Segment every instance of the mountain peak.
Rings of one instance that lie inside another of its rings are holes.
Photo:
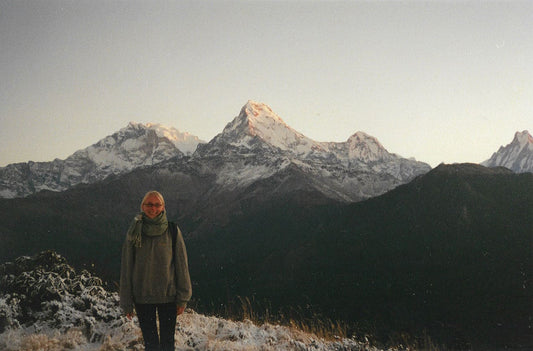
[[[527,130],[521,132],[517,131],[514,136],[513,141],[509,144],[505,146],[501,146],[498,151],[493,154],[491,158],[481,163],[481,165],[489,167],[495,167],[502,166],[512,170],[517,173],[533,172],[533,138]]]
[[[280,116],[275,115],[271,108],[267,105],[263,103],[257,102],[252,100],[248,100],[246,104],[243,107],[240,114],[243,114],[251,118],[257,117],[264,114],[272,114],[276,117],[281,120],[282,119],[278,117]]]
[[[533,150],[533,136],[526,130],[525,130],[521,132],[518,131],[516,132],[512,143],[518,143],[520,146],[525,147],[527,146],[529,149]]]
[[[127,126],[120,131],[137,130],[153,130],[159,138],[165,138],[172,142],[176,148],[188,156],[193,153],[199,143],[206,143],[198,137],[186,132],[182,132],[174,127],[170,127],[157,123],[146,123],[146,124],[130,121]]]
[[[270,107],[265,104],[249,100],[242,108],[238,116],[224,128],[223,132],[216,139],[234,145],[251,147],[255,144],[254,140],[261,139],[264,143],[284,151],[291,151],[300,154],[308,154],[317,143],[293,129],[282,120]]]
[[[366,162],[370,162],[380,160],[388,160],[394,157],[382,146],[378,139],[365,133],[361,131],[358,131],[349,138],[346,143],[348,146],[349,158],[356,158],[362,160]]]
[[[286,124],[268,105],[249,100],[242,108],[238,118],[247,120],[248,130],[249,134],[253,136],[266,137],[267,140],[271,138],[273,133],[279,132],[280,130],[287,129],[294,133],[301,135]]]
[[[141,123],[134,121],[130,121],[126,127],[124,128],[127,129],[145,129],[145,125]]]
[[[374,137],[361,131],[359,131],[350,136],[347,142],[349,143],[360,142],[372,142],[377,144],[381,146],[381,145],[378,140]]]

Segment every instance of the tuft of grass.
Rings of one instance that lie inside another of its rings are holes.
[[[313,334],[325,340],[335,340],[352,337],[349,332],[354,328],[343,321],[333,320],[313,311],[310,306],[306,309],[299,307],[293,307],[274,310],[270,301],[257,301],[253,298],[237,296],[232,305],[225,308],[225,312],[222,317],[239,321],[249,320],[258,326],[267,323],[291,327],[307,333]]]
[[[335,321],[328,319],[316,318],[308,320],[299,320],[291,319],[289,323],[291,327],[294,327],[304,332],[313,334],[323,339],[328,340],[336,340],[350,337],[348,336],[348,326],[344,322],[340,321]]]

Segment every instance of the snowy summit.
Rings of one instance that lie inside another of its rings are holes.
[[[220,136],[221,139],[228,141],[234,146],[245,145],[250,147],[254,138],[258,138],[270,145],[284,151],[289,151],[302,156],[307,155],[312,152],[313,148],[320,147],[318,143],[314,141],[293,129],[289,126],[267,105],[249,100],[241,110],[240,114],[230,123],[225,128]]]

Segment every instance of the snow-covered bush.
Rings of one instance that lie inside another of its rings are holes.
[[[84,270],[78,273],[69,265],[63,257],[52,251],[46,251],[32,257],[24,256],[16,259],[13,263],[0,264],[0,334],[0,349],[72,349],[83,343],[108,343],[112,340],[117,340],[116,332],[139,343],[140,335],[130,321],[126,320],[120,313],[118,295],[107,291],[101,279]]]

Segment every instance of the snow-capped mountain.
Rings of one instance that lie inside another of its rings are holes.
[[[5,167],[0,168],[0,196],[5,198],[24,197],[42,190],[63,191],[77,184],[84,183],[92,183],[103,179],[111,175],[121,174],[143,166],[149,166],[176,157],[181,157],[186,153],[190,154],[197,144],[201,142],[198,138],[186,133],[181,133],[174,128],[168,128],[158,124],[143,124],[130,122],[128,126],[90,146],[73,154],[64,160],[56,159],[50,162],[32,162],[11,164]]]
[[[345,142],[317,142],[303,135],[289,126],[265,104],[248,100],[237,116],[215,137],[207,144],[202,143],[198,138],[158,124],[145,125],[133,123],[116,133],[83,150],[78,151],[65,160],[55,160],[51,162],[33,162],[14,164],[0,169],[0,197],[9,198],[26,196],[42,190],[63,191],[76,184],[97,182],[110,175],[122,174],[140,167],[157,165],[197,149],[185,162],[185,168],[194,169],[195,174],[206,175],[216,179],[216,186],[226,190],[243,189],[258,181],[269,179],[279,182],[278,192],[317,191],[331,199],[352,202],[381,194],[430,170],[430,166],[424,163],[406,159],[388,152],[377,139],[362,132],[357,132]]]
[[[324,142],[317,142],[307,137],[288,126],[285,122],[266,105],[249,100],[236,118],[226,126],[222,133],[216,136],[211,144],[214,145],[224,143],[236,147],[245,147],[252,150],[257,145],[256,140],[260,140],[269,146],[303,159],[316,157],[326,159],[333,157],[340,161],[357,160],[364,163],[380,161],[389,161],[399,157],[387,152],[377,139],[362,132],[357,132],[344,143]]]
[[[223,132],[215,137],[211,145],[223,144],[227,144],[234,147],[244,147],[248,149],[252,149],[259,144],[255,141],[260,140],[271,147],[299,156],[307,156],[316,148],[320,148],[320,144],[308,138],[290,127],[276,114],[267,105],[249,100],[246,105],[242,108],[240,114],[224,128]]]
[[[510,169],[517,173],[533,172],[533,138],[527,130],[520,132],[516,132],[513,141],[509,144],[505,146],[501,146],[498,151],[493,154],[491,158],[481,163],[483,166],[492,167],[502,166]]]
[[[309,187],[320,192],[333,199],[344,201],[356,201],[381,194],[430,170],[430,166],[424,163],[406,159],[388,152],[377,139],[362,132],[357,132],[345,142],[317,142],[296,131],[289,126],[265,104],[248,101],[236,118],[225,127],[223,131],[208,143],[199,146],[193,157],[197,162],[203,161],[205,172],[215,174],[219,185],[230,188],[245,187],[261,179],[266,179],[285,172],[299,172],[305,175]],[[294,185],[302,186],[301,182],[296,181]],[[285,174],[284,179],[290,178]]]
[[[176,148],[186,155],[192,155],[196,149],[197,145],[206,142],[187,132],[181,132],[175,128],[162,125],[161,124],[147,123],[144,127],[154,130],[160,138],[166,138],[174,144]],[[133,121],[131,124],[135,124]]]

